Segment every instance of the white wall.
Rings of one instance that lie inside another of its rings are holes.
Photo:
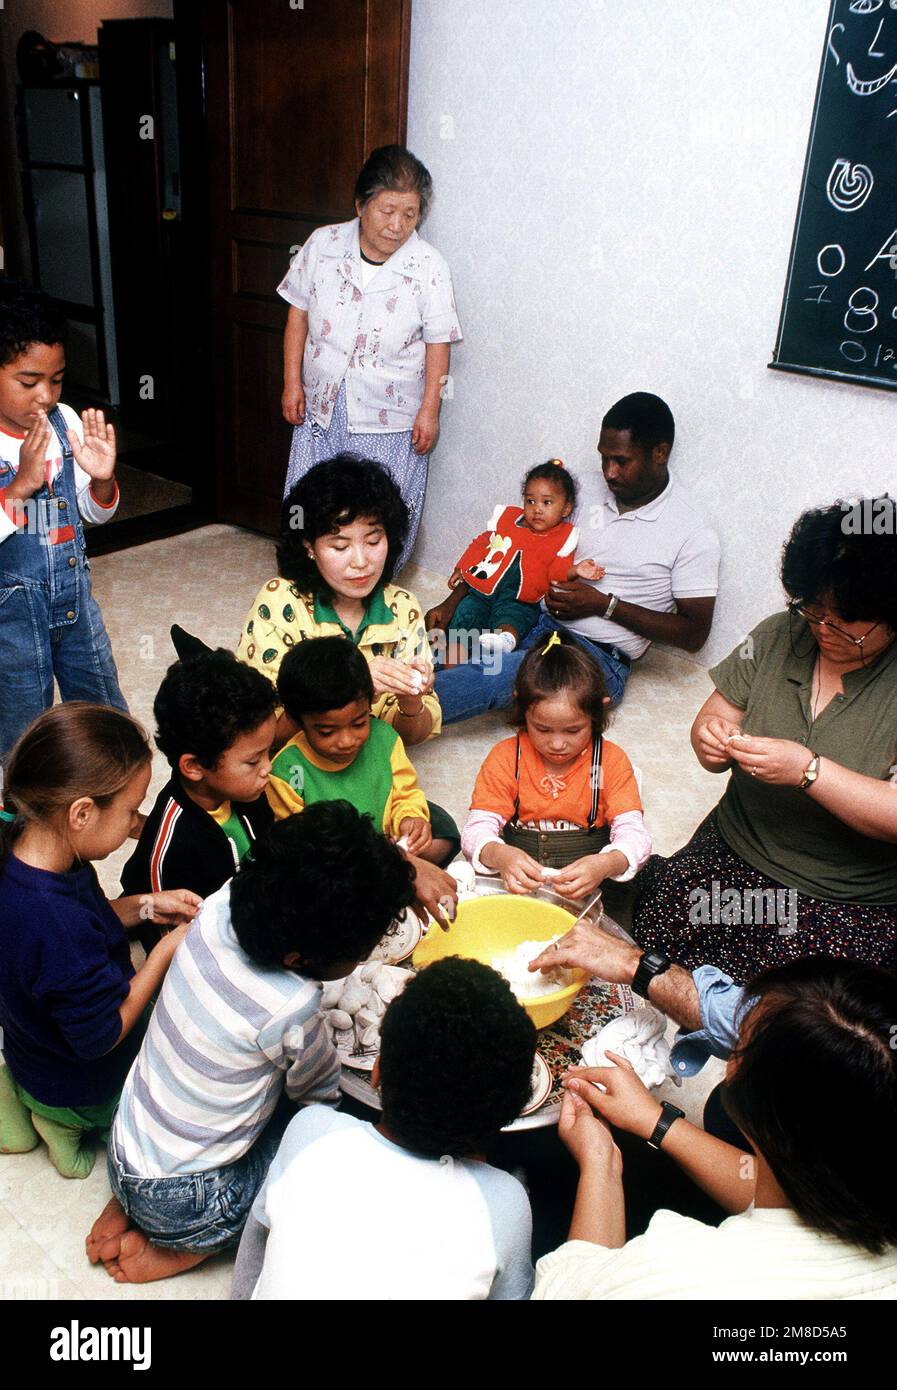
[[[715,630],[698,660],[710,664],[782,600],[776,574],[780,546],[801,509],[845,493],[895,488],[895,399],[890,393],[766,370],[774,343],[829,6],[826,0],[574,0],[414,0],[408,144],[432,169],[436,203],[424,231],[452,265],[465,339],[453,356],[454,398],[443,407],[443,437],[433,460],[424,529],[415,559],[445,572],[496,501],[512,500],[526,467],[554,454],[575,466],[592,465],[601,413],[622,394],[639,389],[656,391],[670,403],[678,423],[673,465],[722,534],[724,560]]]

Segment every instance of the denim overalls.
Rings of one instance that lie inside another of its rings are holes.
[[[73,456],[61,411],[56,407],[47,415],[62,448],[62,466],[51,487],[46,484],[19,506],[16,531],[0,542],[0,756],[4,756],[31,721],[52,704],[54,675],[63,700],[84,700],[128,709],[119,685],[110,643],[97,603],[92,597],[83,525],[78,509]],[[0,490],[14,482],[15,469],[0,455]]]

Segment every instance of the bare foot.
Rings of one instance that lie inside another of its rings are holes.
[[[142,1231],[135,1228],[126,1232],[122,1237],[118,1257],[106,1265],[107,1272],[119,1283],[140,1283],[151,1282],[174,1276],[203,1262],[209,1255],[205,1252],[196,1253],[162,1249],[153,1245]]]
[[[101,1260],[106,1263],[118,1255],[122,1236],[130,1227],[131,1223],[118,1200],[112,1197],[94,1223],[84,1243],[88,1259],[95,1264]]]

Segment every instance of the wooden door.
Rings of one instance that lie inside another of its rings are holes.
[[[354,217],[353,193],[356,176],[370,150],[384,143],[405,143],[411,0],[202,0],[209,168],[215,438],[216,512],[219,519],[272,533],[277,531],[292,428],[281,418],[282,338],[288,306],[275,292],[296,249],[317,226]]]

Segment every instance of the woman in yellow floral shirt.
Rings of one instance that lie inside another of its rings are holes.
[[[408,511],[393,480],[379,465],[350,454],[341,454],[312,468],[295,486],[284,503],[284,522],[277,552],[278,574],[263,586],[252,603],[238,646],[238,657],[275,681],[285,652],[299,641],[320,636],[342,635],[354,642],[369,664],[375,688],[374,716],[394,726],[406,745],[414,745],[440,733],[442,714],[433,687],[433,661],[426,635],[421,605],[411,592],[390,582],[408,527]],[[277,741],[283,741],[295,732],[285,715],[281,715]]]

